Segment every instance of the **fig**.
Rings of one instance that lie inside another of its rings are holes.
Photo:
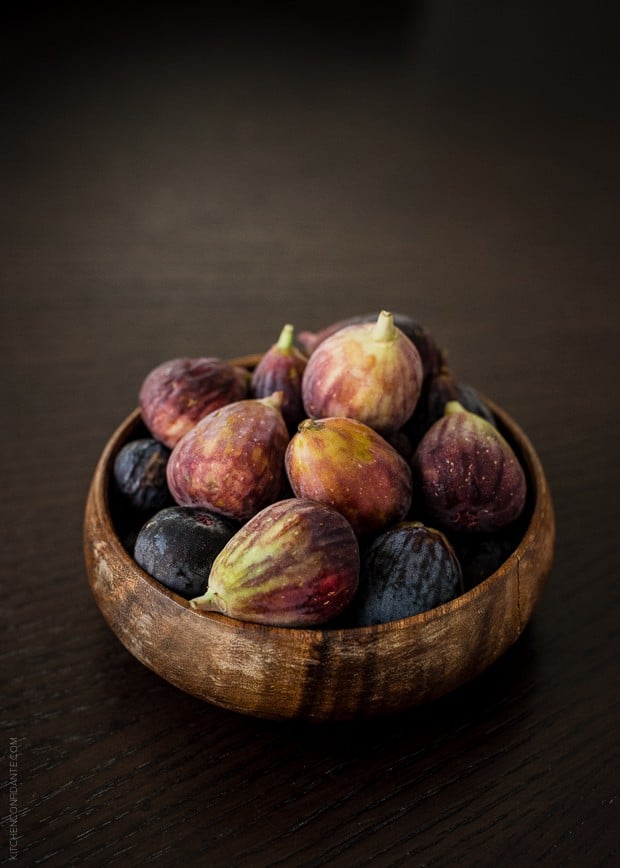
[[[293,345],[294,329],[292,325],[286,324],[281,331],[278,341],[266,352],[254,370],[251,381],[251,391],[254,398],[267,397],[277,391],[281,391],[283,395],[281,411],[290,432],[294,431],[299,423],[306,417],[301,395],[302,376],[307,363],[307,357]]]
[[[515,550],[523,534],[523,528],[517,528],[519,521],[507,527],[495,532],[474,534],[470,533],[450,534],[450,541],[460,562],[463,575],[464,584],[466,589],[471,589],[479,584],[491,575],[502,565]]]
[[[444,416],[432,425],[419,444],[413,458],[414,483],[419,491],[426,511],[442,528],[458,531],[492,532],[506,526],[516,520],[523,510],[526,496],[526,479],[518,459],[511,447],[496,428],[476,414],[466,411],[460,403],[451,401],[446,406]]]
[[[417,522],[402,522],[377,536],[362,557],[359,588],[350,613],[350,620],[357,626],[375,625],[419,614],[451,600],[463,592],[463,582],[460,564],[451,545],[443,533]]]
[[[357,420],[345,418],[328,418],[317,420],[304,420],[286,449],[285,466],[292,489],[297,497],[312,499],[332,506],[346,517],[359,536],[374,533],[405,517],[411,505],[412,489],[412,477],[410,467],[400,454],[375,431]]]
[[[293,498],[272,504],[250,519],[226,545],[217,557],[210,573],[207,591],[201,596],[189,602],[194,609],[216,611],[241,620],[286,627],[310,626],[325,623],[339,615],[349,604],[357,589],[359,577],[359,548],[354,532],[344,517],[330,507],[309,500]]]
[[[116,456],[113,467],[113,477],[116,485],[133,509],[140,513],[155,512],[173,502],[166,481],[166,467],[171,451],[160,442],[152,438],[141,438],[126,443]]]
[[[263,399],[248,399],[229,404],[213,412],[197,423],[177,444],[173,450],[167,466],[168,485],[175,501],[182,506],[201,507],[239,521],[246,520],[280,496],[284,473],[283,459],[289,439],[288,431],[280,410],[282,396],[280,392]]]
[[[418,403],[412,416],[405,425],[405,430],[413,443],[418,444],[422,437],[431,426],[443,416],[446,404],[450,401],[457,401],[467,410],[480,416],[496,427],[495,418],[478,393],[474,388],[457,380],[448,367],[444,365],[439,372],[429,377],[425,383]]]
[[[443,354],[432,335],[421,325],[409,316],[401,313],[394,313],[394,323],[412,342],[417,348],[421,358],[425,378],[439,371],[443,363]],[[309,357],[321,343],[333,334],[348,326],[361,323],[376,322],[380,312],[374,312],[368,314],[352,316],[334,323],[318,332],[302,331],[298,334],[297,339],[301,347]]]
[[[213,357],[198,358],[181,358],[168,361],[153,369],[143,381],[139,395],[139,402],[143,420],[153,437],[171,448],[201,419],[219,407],[247,398],[250,372]]]
[[[146,522],[138,534],[134,549],[134,558],[141,567],[160,583],[186,598],[197,596],[206,590],[209,575],[215,558],[239,528],[238,524],[205,510],[173,506],[161,510]]]
[[[307,415],[312,418],[347,417],[357,419],[382,434],[396,432],[412,414],[420,394],[423,377],[422,365],[419,353],[411,341],[396,327],[391,313],[382,311],[375,323],[361,323],[343,328],[321,343],[309,359],[302,382],[302,398]]]

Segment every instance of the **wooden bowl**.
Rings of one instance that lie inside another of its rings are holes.
[[[86,505],[84,529],[85,558],[91,589],[107,623],[126,648],[141,662],[174,685],[202,699],[231,710],[265,718],[346,719],[392,713],[438,699],[481,673],[503,654],[521,635],[541,594],[551,568],[555,541],[555,528],[552,502],[541,463],[526,435],[506,413],[488,401],[503,432],[519,456],[527,474],[530,492],[527,525],[517,549],[493,575],[455,600],[420,615],[373,627],[329,629],[294,629],[250,624],[218,614],[193,611],[184,599],[160,585],[138,566],[123,547],[111,505],[111,473],[115,456],[124,444],[143,432],[139,411],[134,411],[113,434],[104,449],[94,473]],[[251,369],[261,357],[253,356],[233,360]]]

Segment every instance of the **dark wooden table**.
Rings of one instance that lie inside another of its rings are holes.
[[[601,5],[448,3],[384,4],[370,15],[347,4],[264,6],[260,18],[242,6],[223,14],[157,7],[145,18],[110,9],[21,3],[2,27],[2,191],[1,195],[2,451],[3,782],[2,865],[15,855],[22,864],[269,866],[274,865],[618,865],[618,467],[618,147],[613,23]],[[142,378],[156,363],[181,355],[231,356],[265,350],[286,320],[306,329],[380,307],[412,314],[446,347],[453,370],[507,409],[524,427],[544,462],[555,503],[559,537],[555,565],[543,598],[522,638],[490,671],[435,705],[387,719],[343,724],[272,723],[230,713],[184,695],[134,660],[108,630],[89,592],[81,548],[83,505],[95,462],[112,429],[133,409]]]

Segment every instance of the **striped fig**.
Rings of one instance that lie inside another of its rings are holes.
[[[286,472],[294,492],[298,497],[309,498],[332,506],[344,515],[359,535],[374,533],[406,516],[411,505],[412,489],[411,470],[403,457],[375,431],[357,420],[345,418],[328,418],[303,421],[287,448],[285,459]]]
[[[321,343],[310,357],[302,382],[302,398],[307,415],[311,418],[342,417],[354,418],[383,434],[389,434],[399,429],[412,414],[421,392],[423,377],[422,361],[414,344],[396,327],[391,313],[382,310],[376,322],[355,324],[341,329]]]
[[[293,498],[275,503],[265,508],[244,525],[222,550],[213,563],[206,593],[190,601],[192,608],[205,611],[216,611],[241,620],[277,626],[296,627],[324,624],[341,614],[351,601],[357,589],[359,577],[359,548],[351,526],[339,513],[329,507],[308,500]]]
[[[426,511],[443,529],[457,531],[494,531],[506,526],[517,519],[524,507],[526,495],[526,479],[519,461],[511,447],[496,428],[476,414],[466,411],[458,401],[450,401],[446,406],[444,416],[432,425],[419,444],[413,458],[414,483],[419,491]]]
[[[180,506],[201,507],[239,521],[246,520],[280,496],[284,473],[283,461],[289,435],[280,410],[282,393],[275,393],[268,398],[243,400],[226,405],[205,417],[179,441],[171,453],[167,467],[168,485],[174,499]]]
[[[451,600],[464,591],[460,564],[450,544],[443,533],[425,526],[419,522],[402,522],[377,536],[365,553],[362,559],[359,590],[348,619],[356,625],[374,625],[419,614]]]

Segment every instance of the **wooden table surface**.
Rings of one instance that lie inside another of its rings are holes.
[[[156,5],[146,18],[105,7],[20,4],[2,27],[2,174],[0,252],[2,353],[2,484],[3,748],[2,863],[43,864],[260,866],[264,865],[618,865],[618,468],[618,144],[612,21],[600,4],[391,3],[363,14],[352,3],[265,5],[259,17],[241,6],[220,14]],[[342,724],[276,723],[229,713],[182,694],[138,663],[110,633],[89,591],[82,554],[82,516],[89,479],[106,439],[135,405],[142,377],[162,360],[184,355],[233,356],[265,350],[285,321],[310,330],[347,315],[381,308],[409,313],[426,325],[447,350],[453,371],[504,407],[524,427],[544,463],[555,504],[559,538],[554,568],[540,604],[522,638],[490,671],[433,706],[385,719]]]

